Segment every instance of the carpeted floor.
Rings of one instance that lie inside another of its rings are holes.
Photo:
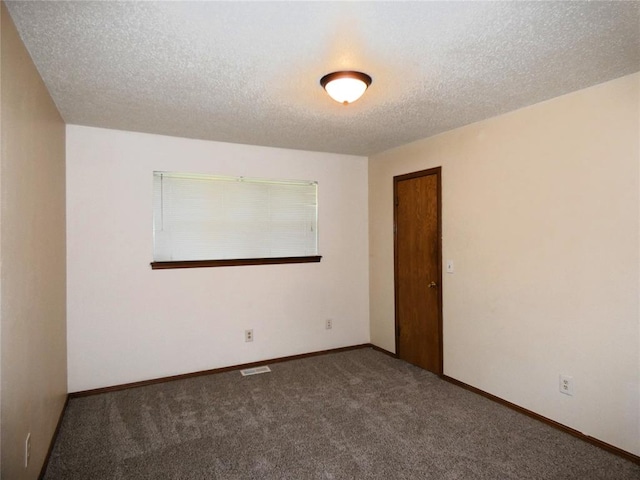
[[[371,349],[360,349],[270,365],[273,372],[244,378],[235,371],[70,400],[45,478],[52,479],[297,479],[537,479],[640,479],[640,465],[636,465],[498,404],[446,382],[432,374]]]

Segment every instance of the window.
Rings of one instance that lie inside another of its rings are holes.
[[[174,268],[272,263],[295,263],[320,261],[318,253],[317,210],[317,182],[307,181],[272,180],[164,172],[154,172],[153,204],[154,216],[154,261],[151,268]]]

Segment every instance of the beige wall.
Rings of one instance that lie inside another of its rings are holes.
[[[65,126],[18,35],[4,4],[2,4],[1,49],[1,117],[2,121],[0,177],[0,288],[1,352],[1,477],[8,479],[26,479],[37,478],[65,400],[66,392],[66,341],[65,164]],[[32,453],[29,468],[24,468],[24,444],[28,432],[31,433]]]
[[[363,157],[205,141],[96,128],[67,125],[68,316],[69,388],[72,392],[369,342],[367,173],[368,159]],[[318,180],[319,253],[324,258],[318,263],[159,270],[150,269],[153,252],[152,217],[153,170],[268,178]],[[244,330],[254,329],[254,342],[244,342]],[[333,319],[333,329],[325,330],[325,320]]]
[[[640,454],[640,375],[639,252],[640,206],[639,108],[640,74],[635,74],[398,148],[369,158],[370,249],[370,307],[372,343],[394,351],[393,245],[392,176],[438,166],[443,167],[443,260],[455,261],[455,274],[443,273],[444,319],[444,373],[486,391],[635,454]],[[571,397],[558,393],[558,374],[574,376],[575,395]]]

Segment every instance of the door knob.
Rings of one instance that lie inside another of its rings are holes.
[[[433,281],[428,284],[429,289],[430,288],[435,288],[437,287],[437,283]]]

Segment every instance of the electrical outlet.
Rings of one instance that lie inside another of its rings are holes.
[[[26,437],[25,444],[25,453],[24,457],[25,461],[25,468],[27,468],[29,464],[31,455],[31,435],[29,432]]]
[[[561,374],[559,378],[559,389],[560,393],[567,394],[565,395],[573,396],[574,392],[574,388],[573,377]]]
[[[247,330],[245,330],[245,342],[253,342],[254,337],[252,328]]]
[[[328,329],[332,329],[332,319],[326,319],[325,328]]]

